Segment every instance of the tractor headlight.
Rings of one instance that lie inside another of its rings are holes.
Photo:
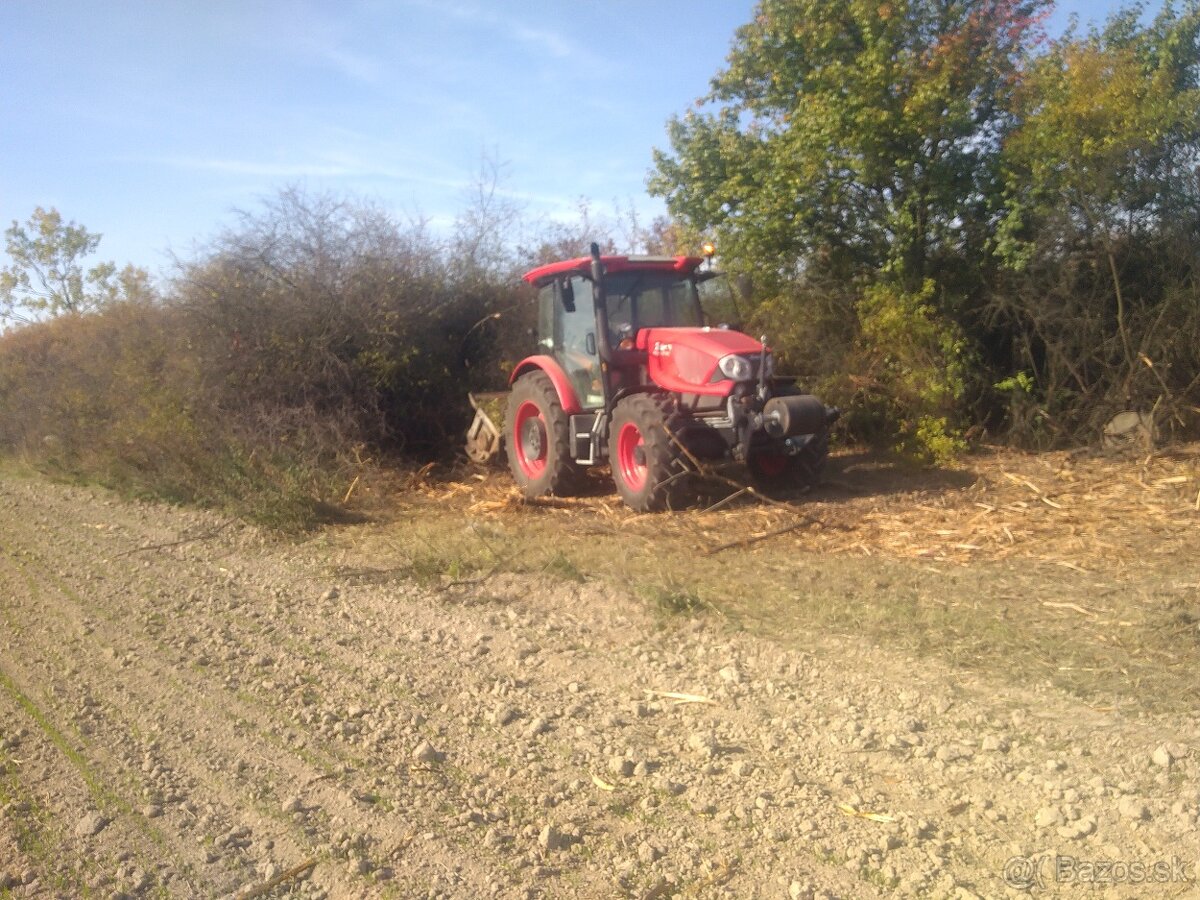
[[[747,358],[737,355],[728,355],[719,359],[718,368],[725,377],[735,381],[750,381],[753,377],[753,367]]]

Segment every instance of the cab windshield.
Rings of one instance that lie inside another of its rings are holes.
[[[615,346],[641,329],[652,327],[695,327],[703,324],[700,304],[695,281],[668,273],[628,271],[606,276],[604,282],[610,341]]]

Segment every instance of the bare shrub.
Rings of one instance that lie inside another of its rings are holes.
[[[161,302],[112,303],[92,314],[62,316],[0,337],[0,444],[48,467],[171,498],[225,504],[279,525],[308,522],[321,500],[338,499],[368,460],[406,453],[426,459],[456,452],[468,419],[466,390],[496,386],[499,352],[479,326],[513,301],[512,285],[472,270],[468,279],[419,222],[404,227],[370,204],[290,189],[240,219],[194,260],[183,263]]]

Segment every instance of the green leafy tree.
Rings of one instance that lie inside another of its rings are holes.
[[[146,298],[152,294],[148,273],[130,265],[118,271],[112,262],[99,263],[85,270],[84,259],[95,252],[102,237],[73,222],[64,223],[57,210],[37,207],[24,225],[15,221],[5,232],[6,249],[12,263],[0,270],[0,319],[26,324],[44,316],[85,312],[117,299]]]
[[[1024,436],[1048,442],[1066,440],[1128,406],[1148,408],[1165,403],[1171,417],[1194,405],[1200,378],[1200,295],[1197,291],[1200,222],[1200,4],[1193,2],[1182,12],[1168,3],[1149,26],[1140,25],[1140,6],[1121,11],[1083,37],[1069,34],[1032,62],[1015,99],[1018,124],[1004,146],[1002,161],[1006,187],[994,246],[1006,269],[991,308],[1013,343],[1010,371],[1029,372],[1020,391],[1006,380]]]
[[[958,380],[966,345],[963,340],[929,340],[930,332],[958,335],[983,290],[992,201],[999,189],[997,160],[1024,54],[1041,33],[1038,24],[1049,0],[761,0],[752,21],[738,31],[727,63],[695,110],[669,123],[670,152],[656,151],[650,187],[686,227],[715,234],[726,268],[754,277],[754,320],[772,333],[784,360],[795,368],[828,376],[883,359],[943,354],[922,364],[924,392],[901,378],[856,371],[827,387],[840,401],[863,401],[863,380],[873,385],[867,407],[887,420],[867,431],[894,430],[902,440],[954,446],[952,415],[945,400],[964,394]],[[887,328],[879,328],[880,297],[891,297]],[[899,392],[883,403],[879,391]]]
[[[836,4],[818,0],[761,0],[752,22],[738,30],[728,62],[697,110],[668,123],[671,152],[655,151],[650,191],[666,198],[672,214],[698,229],[716,232],[724,259],[776,283],[821,270],[851,275],[887,271],[918,291],[937,257],[958,255],[972,244],[993,184],[994,159],[1021,56],[1048,0],[850,0]]]

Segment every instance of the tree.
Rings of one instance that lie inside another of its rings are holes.
[[[863,430],[899,433],[905,446],[955,446],[930,431],[934,426],[952,430],[946,399],[964,394],[957,377],[969,349],[959,332],[979,303],[989,262],[986,245],[992,202],[999,189],[997,161],[1024,53],[1040,35],[1039,21],[1050,0],[760,0],[753,20],[738,31],[726,66],[696,110],[668,123],[671,152],[655,151],[650,191],[665,198],[672,214],[689,228],[714,234],[726,268],[755,278],[754,321],[770,332],[784,362],[808,373],[831,376],[854,364],[862,370],[826,388],[858,410],[889,419]],[[912,397],[912,380],[894,360],[919,360],[926,395]]]
[[[991,309],[1011,341],[1010,369],[1024,373],[1024,381],[1007,381],[1014,404],[1014,421],[1031,441],[1060,441],[1097,427],[1121,408],[1159,406],[1180,422],[1200,386],[1200,271],[1196,251],[1200,228],[1200,4],[1180,14],[1169,2],[1149,26],[1140,26],[1140,7],[1121,11],[1082,38],[1069,34],[1032,62],[1016,97],[1017,124],[1005,144],[1001,161],[1006,186],[994,248],[1006,267]]]
[[[6,249],[12,263],[0,270],[0,318],[19,323],[29,323],[43,316],[85,312],[117,299],[145,298],[150,295],[149,275],[144,270],[128,265],[119,271],[112,262],[100,263],[84,271],[83,259],[95,252],[102,237],[73,222],[64,223],[57,210],[37,207],[24,225],[15,221],[5,232]]]
[[[482,154],[478,173],[464,196],[464,206],[454,222],[454,233],[449,248],[461,281],[465,283],[482,283],[509,275],[514,266],[513,255],[513,237],[522,212],[520,205],[504,187],[508,164],[499,160],[496,150]]]
[[[700,109],[668,123],[672,153],[655,150],[651,192],[665,197],[672,214],[699,230],[715,230],[723,255],[775,283],[822,270],[853,276],[887,270],[909,290],[919,290],[935,259],[971,250],[990,190],[1007,99],[1015,83],[1020,58],[1049,0],[851,0],[835,4],[819,0],[761,0],[753,21],[738,30],[727,68],[712,80],[712,90],[699,104]]]

